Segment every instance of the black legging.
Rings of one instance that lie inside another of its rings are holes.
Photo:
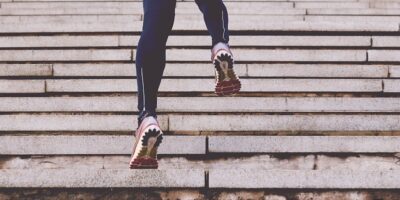
[[[157,99],[157,94],[165,66],[166,60],[166,43],[174,22],[176,2],[176,0],[143,0],[144,16],[143,27],[136,54],[136,69],[137,75],[138,105],[137,107],[139,111],[138,120],[138,125],[144,117],[150,115],[156,117]],[[228,15],[227,10],[222,0],[194,0],[203,14],[208,31],[212,38],[212,47],[219,42],[228,43],[229,39],[228,26]]]

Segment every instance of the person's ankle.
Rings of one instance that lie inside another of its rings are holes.
[[[147,117],[151,116],[155,118],[157,121],[157,116],[156,112],[152,111],[154,112],[148,112],[147,110],[143,110],[143,111],[139,113],[139,115],[137,119],[138,119],[138,127],[139,127],[143,120]]]
[[[219,43],[214,44],[211,50],[212,53],[211,57],[212,62],[219,51],[224,51],[228,53],[232,56],[233,56],[228,43],[221,42],[217,42]]]

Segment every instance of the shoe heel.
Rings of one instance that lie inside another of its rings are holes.
[[[215,88],[215,93],[219,96],[233,96],[239,92],[241,88],[241,84],[239,80],[231,80],[229,81],[224,81],[219,83]]]
[[[233,96],[239,92],[241,88],[241,83],[239,79],[239,78],[234,71],[233,66],[234,60],[233,62],[232,54],[229,52],[222,52],[221,54],[217,54],[215,59],[214,57],[214,66],[216,71],[216,75],[217,81],[215,87],[215,93],[219,96]]]
[[[143,143],[142,144],[142,148],[140,151],[138,156],[133,162],[130,166],[131,169],[158,169],[157,152],[158,148],[160,145],[163,139],[163,134],[161,130],[157,128],[150,128],[144,133],[142,141],[138,141]]]

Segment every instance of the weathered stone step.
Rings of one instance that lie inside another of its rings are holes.
[[[172,114],[168,115],[159,115],[160,128],[164,131],[263,131],[290,131],[294,132],[299,131],[400,131],[400,115],[353,114],[345,115],[341,114],[329,115],[320,114],[306,115],[302,114],[292,115],[253,115],[249,114],[237,115],[228,114],[216,115],[193,115]],[[121,115],[81,114],[77,115],[57,114],[8,114],[6,115],[0,115],[1,126],[0,131],[134,131],[137,127],[136,115]]]
[[[400,92],[400,80],[398,79],[394,80],[385,80],[384,83],[384,91],[387,92],[393,93]]]
[[[2,79],[4,80],[0,80],[0,93],[44,93],[45,91],[45,80],[10,80]]]
[[[124,188],[129,187],[142,188],[146,187],[159,188],[165,188],[170,187],[179,188],[183,187],[188,188],[198,188],[206,186],[204,170],[159,170],[101,169],[97,170],[89,169],[85,170],[61,169],[49,169],[45,170],[0,170],[0,187],[5,188],[17,187],[20,188],[35,188],[39,187],[54,188],[106,188],[115,187]],[[208,188],[295,188],[302,189],[306,188],[323,189],[333,188],[338,189],[392,189],[400,187],[398,180],[400,177],[400,170],[388,170],[384,171],[374,170],[363,171],[349,170],[258,170],[255,174],[253,169],[209,169]]]
[[[89,50],[0,50],[0,61],[58,61],[71,61],[75,60],[90,61],[94,60],[113,61],[127,61],[132,60],[132,50],[128,49],[97,49],[95,50],[91,49]]]
[[[27,6],[21,8],[17,7],[5,8],[0,9],[0,15],[7,16],[29,15],[33,16],[38,15],[80,15],[84,14],[89,15],[97,15],[112,14],[116,15],[125,14],[143,14],[143,10],[138,6],[129,6],[121,4],[116,4],[115,6],[111,6],[106,4],[98,4],[90,3],[90,4],[79,2],[74,2],[74,6],[67,2],[64,3],[63,6],[59,6],[59,3],[55,4],[55,2],[45,2],[48,4],[44,6],[36,6],[39,8],[31,9]],[[260,15],[267,15],[271,16],[278,15],[306,15],[306,9],[282,8],[260,8],[254,7],[251,9]],[[177,15],[185,14],[189,15],[194,14],[201,16],[199,9],[195,8],[190,9],[175,9],[176,16]],[[229,14],[232,15],[240,14],[243,15],[248,14],[248,10],[247,10],[242,7],[229,7]]]
[[[400,61],[400,56],[399,58],[400,52],[400,50],[368,50],[368,60],[370,61],[374,61],[381,62],[379,61],[392,62],[396,62]]]
[[[227,2],[225,3],[226,7],[230,8],[239,7],[239,8],[244,7],[253,8],[251,7],[262,8],[292,8],[294,7],[294,3],[293,2],[277,1],[270,1],[256,2],[258,1],[252,2],[243,2],[237,1],[239,2]],[[182,8],[197,8],[197,5],[193,2],[179,2],[175,5],[177,9]]]
[[[235,60],[239,60],[243,62],[267,61],[270,62],[298,61],[307,62],[363,62],[367,61],[367,50],[342,50],[311,49],[313,50],[305,49],[298,50],[296,49],[238,49],[232,48]],[[0,61],[59,61],[135,61],[135,50],[127,49],[68,49],[60,50],[0,50]],[[197,62],[204,61],[210,61],[210,49],[167,49],[167,61],[193,61]],[[394,61],[395,58],[390,57],[392,55],[396,55],[396,51],[378,50],[368,50],[369,55],[371,55],[370,61]],[[387,54],[389,52],[389,56]]]
[[[265,153],[269,152],[280,153],[297,153],[314,152],[318,153],[323,152],[333,152],[348,153],[352,152],[365,153],[395,153],[400,152],[400,136],[208,136],[208,151],[211,153]]]
[[[267,79],[242,79],[242,92],[376,92],[394,92],[399,91],[394,86],[399,84],[399,80],[363,79],[281,79],[277,78]],[[33,80],[10,80],[4,79],[0,80],[0,93],[27,93],[68,92],[137,92],[136,79],[63,79]],[[212,79],[167,79],[163,79],[159,89],[160,92],[214,92],[215,81]],[[384,89],[382,83],[389,83]]]
[[[226,169],[249,168],[256,170],[278,170],[282,169],[293,170],[331,170],[329,169],[341,170],[400,170],[399,159],[399,155],[394,153],[345,153],[281,153],[223,153],[197,155],[158,155],[159,169],[165,170],[172,169],[206,169],[221,168]],[[129,153],[122,155],[26,155],[4,156],[0,157],[1,163],[0,169],[55,169],[73,169],[78,170],[82,168],[87,169],[127,169],[131,158]]]
[[[399,9],[400,7],[400,2],[392,1],[371,1],[370,6],[371,8],[375,8],[388,9],[386,10],[393,9]]]
[[[313,8],[315,9],[309,8],[311,9],[307,9],[307,14],[310,15],[338,15],[336,16],[345,15],[350,15],[355,16],[359,15],[366,16],[372,16],[399,15],[400,13],[400,9],[388,9],[372,8],[368,9],[348,8],[322,8],[324,9],[318,8]]]
[[[337,32],[399,32],[399,23],[395,22],[382,23],[378,22],[363,22],[341,21],[334,22],[332,21],[317,22],[293,21],[288,21],[287,23],[277,22],[265,22],[261,21],[252,23],[230,22],[229,29],[233,31],[296,31],[320,31],[324,32],[328,31]],[[142,21],[134,21],[130,23],[117,22],[113,23],[103,23],[99,22],[95,23],[36,23],[0,24],[0,33],[60,33],[86,32],[90,33],[97,32],[140,32],[142,29]],[[206,28],[203,21],[198,21],[186,20],[184,21],[177,21],[174,23],[173,30],[180,31],[205,31]]]
[[[10,24],[15,24],[22,23],[20,24],[37,23],[63,23],[67,24],[72,23],[122,23],[128,24],[132,22],[142,21],[142,15],[140,14],[122,15],[118,14],[112,15],[91,15],[83,14],[81,15],[33,15],[11,16],[4,16],[0,19],[0,23],[5,25]],[[266,22],[270,22],[279,21],[283,22],[290,21],[303,21],[304,16],[298,15],[241,15],[229,14],[229,22],[236,23],[242,20],[246,20],[250,23],[254,21],[258,21],[262,20]],[[182,21],[186,21],[190,20],[195,21],[203,21],[203,15],[177,14],[175,17],[175,21],[179,22]],[[385,17],[389,20],[394,17]]]
[[[294,188],[302,189],[306,188],[321,189],[333,188],[340,189],[394,189],[400,187],[400,170],[387,170],[383,171],[375,170],[370,170],[366,171],[360,170],[259,170],[255,173],[254,169],[234,169],[230,170],[222,169],[211,169],[209,172],[209,187],[212,188]]]
[[[400,66],[396,65],[367,65],[345,64],[338,65],[336,64],[289,64],[235,64],[235,73],[240,77],[283,77],[287,78],[294,77],[327,77],[331,78],[340,77],[353,78],[351,77],[364,78],[379,78],[400,77]],[[131,63],[81,63],[77,64],[73,63],[56,63],[52,64],[0,64],[0,76],[15,77],[21,76],[72,77],[97,77],[125,77],[136,76],[135,64]],[[167,63],[163,75],[165,77],[173,76],[177,77],[181,76],[186,77],[214,77],[213,64]]]
[[[331,78],[338,77],[343,77],[350,78],[354,77],[361,78],[377,78],[400,77],[400,66],[396,65],[367,65],[345,64],[340,65],[334,64],[289,64],[235,64],[235,73],[240,77],[283,77],[287,78],[292,77],[327,77]],[[136,76],[135,64],[131,63],[81,63],[77,64],[73,63],[56,63],[52,64],[0,64],[0,76],[15,77],[21,76],[74,77],[97,77],[123,77]],[[186,77],[214,77],[213,64],[167,63],[163,75],[165,77],[173,76],[177,77],[181,76]]]
[[[400,39],[399,37],[391,36],[383,37],[373,36],[371,42],[372,40],[372,46],[375,47],[400,47]]]
[[[209,136],[207,145],[205,136],[164,136],[163,143],[159,150],[159,154],[172,154],[176,155],[201,154],[206,154],[206,147],[209,153],[323,153],[395,153],[400,152],[400,136]],[[65,135],[47,136],[42,135],[38,136],[0,136],[0,155],[120,155],[129,155],[135,139],[133,135],[129,136],[86,135],[82,136],[69,136]]]
[[[231,35],[229,43],[231,47],[240,46],[265,47],[281,47],[279,46],[299,47],[371,47],[371,42],[381,47],[390,47],[394,45],[388,42],[384,43],[383,42],[391,40],[396,41],[400,41],[397,37],[388,37],[374,36],[372,41],[370,36],[255,36],[241,36]],[[126,47],[137,46],[140,36],[136,35],[87,35],[77,36],[73,35],[67,36],[0,36],[0,47],[6,48],[27,47],[35,47],[39,48],[52,47]],[[167,46],[177,46],[181,47],[194,46],[203,46],[210,47],[211,36],[191,35],[179,36],[171,35],[168,39]]]
[[[122,22],[127,23],[135,21],[141,21],[142,16],[139,14],[135,14],[131,15],[50,15],[28,16],[2,16],[0,20],[0,24],[12,24],[41,23],[95,23],[110,23],[117,22],[121,23]],[[290,20],[289,18],[286,19]]]
[[[117,8],[121,7],[130,8],[143,12],[143,2],[116,1],[112,1],[104,2],[99,1],[95,2],[85,1],[76,2],[72,1],[51,1],[49,2],[7,2],[1,3],[1,8],[28,8],[32,9],[39,8],[45,8],[49,9],[54,8],[73,8],[100,7]],[[266,1],[262,2],[226,2],[225,4],[228,9],[233,10],[242,10],[245,5],[247,8],[264,9],[271,9],[275,8],[288,9],[292,9],[294,2],[289,2],[277,1],[275,2],[271,1],[265,2]],[[199,14],[201,13],[197,6],[194,2],[183,2],[177,1],[176,10],[187,10],[192,9],[196,10]]]
[[[324,2],[312,1],[310,2],[295,2],[295,3],[294,7],[297,8],[369,8],[369,3],[367,2]]]
[[[290,79],[242,79],[242,92],[383,92],[382,81],[378,79]],[[0,80],[0,83],[7,86],[1,89],[0,92],[7,93],[28,93],[51,92],[137,92],[136,79],[65,79],[51,80],[46,80],[46,89],[43,80]],[[163,79],[163,84],[160,85],[159,92],[208,92],[213,91],[214,83],[213,79]],[[389,92],[394,92],[398,91],[389,86],[384,89]],[[398,79],[389,81],[394,85],[398,85]],[[13,90],[7,87],[12,84]],[[28,83],[36,83],[31,85]]]
[[[360,62],[367,61],[366,54],[366,50],[327,50],[323,49],[313,50],[304,50],[268,49],[237,49],[231,48],[235,53],[234,55],[236,60],[245,61],[289,61],[330,62],[346,62],[344,61]],[[177,49],[175,50],[171,50],[171,54],[167,52],[167,61],[205,61],[204,57],[205,58],[210,55],[209,50],[181,49]],[[385,51],[374,50],[374,53],[377,54],[375,59],[385,60]]]
[[[266,61],[285,61],[322,62],[363,62],[367,61],[367,50],[332,50],[320,49],[314,50],[304,49],[300,50],[294,49],[287,50],[283,49],[238,49],[232,48],[236,60],[239,60],[243,62]],[[58,61],[135,61],[135,50],[127,49],[66,49],[62,50],[56,49],[58,50],[0,50],[0,61]],[[167,61],[210,61],[210,49],[167,49]],[[370,61],[393,61],[391,57],[387,59],[386,50],[369,50],[371,56]],[[391,51],[391,55],[395,55],[395,52]]]
[[[171,113],[178,112],[255,112],[277,112],[281,113],[286,112],[383,112],[387,113],[400,112],[400,98],[339,97],[158,97],[157,111],[162,112],[167,112]],[[70,97],[4,97],[0,98],[0,112],[137,112],[137,95],[130,96],[114,96]]]
[[[27,114],[19,114],[17,115],[0,115],[1,123],[0,130],[17,131],[36,131],[56,130],[63,131],[91,131],[135,131],[137,127],[137,115],[102,115],[98,114],[92,115],[87,114],[81,115],[48,114],[37,114],[33,115]],[[168,130],[168,116],[161,116],[157,117],[162,130]]]
[[[241,92],[383,92],[382,80],[378,79],[241,79],[242,85]],[[46,81],[46,92],[137,92],[136,79],[51,79]],[[196,79],[163,79],[159,89],[160,92],[209,92],[214,90],[215,82],[213,79]],[[392,80],[396,83],[400,82],[397,80]],[[9,80],[2,80],[3,82],[7,82]]]
[[[38,188],[42,187],[51,188],[108,188],[112,187],[125,188],[151,187],[162,188],[166,188],[170,187],[175,188],[196,188],[205,187],[204,170],[189,169],[183,170],[162,170],[146,169],[142,170],[120,169],[83,169],[79,170],[71,169],[48,169],[44,170],[41,169],[37,170],[0,170],[0,188],[12,188],[16,187],[21,188],[29,188],[34,187]]]
[[[337,114],[335,115],[169,115],[169,130],[182,131],[263,131],[389,131],[400,130],[400,115],[345,115]]]
[[[304,17],[305,21],[345,21],[350,20],[354,22],[373,22],[371,21],[378,22],[399,22],[400,20],[400,16],[330,16],[324,15],[326,16],[306,16]],[[291,20],[288,18],[286,19],[282,19],[285,20]]]
[[[106,155],[131,154],[132,147],[135,142],[134,134],[127,136],[93,135],[77,136],[70,135],[44,136],[0,136],[0,155]],[[164,136],[158,151],[159,154],[170,154],[177,155],[182,154],[186,155],[191,154],[206,154],[206,140],[205,136]]]

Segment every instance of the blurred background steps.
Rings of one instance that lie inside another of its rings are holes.
[[[128,170],[134,132],[137,127],[137,98],[135,56],[143,19],[142,2],[137,0],[0,0],[0,199],[257,199],[280,200],[338,199],[343,200],[400,199],[399,185],[400,169],[400,0],[225,0],[229,12],[230,42],[236,63],[235,68],[242,81],[242,92],[233,97],[219,97],[214,94],[214,70],[210,60],[210,40],[202,16],[194,1],[178,0],[175,23],[167,45],[167,63],[159,91],[158,118],[166,137],[160,148],[158,170]]]

